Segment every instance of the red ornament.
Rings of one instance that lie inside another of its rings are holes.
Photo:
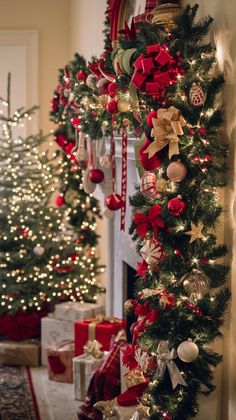
[[[103,174],[102,170],[98,169],[91,169],[89,173],[89,177],[90,181],[96,184],[97,184],[101,183],[104,179],[104,172]]]
[[[118,104],[117,100],[113,99],[112,100],[108,102],[107,107],[107,111],[112,114],[116,114],[118,111]]]
[[[207,133],[207,129],[203,127],[200,127],[202,128],[198,128],[200,129],[198,130],[201,135],[206,135]]]
[[[67,97],[66,99],[64,96],[61,96],[60,99],[60,103],[62,107],[66,107],[68,103]]]
[[[113,193],[107,197],[106,200],[106,204],[108,209],[114,211],[121,209],[122,205],[123,207],[123,202],[121,196],[119,194]]]
[[[65,202],[64,195],[60,194],[56,199],[56,203],[55,201],[57,207],[61,207],[63,206]]]
[[[109,82],[108,89],[108,94],[112,97],[114,97],[116,95],[118,86],[115,82],[111,82],[110,84]]]
[[[166,411],[162,413],[162,416],[163,420],[172,420],[172,416]]]
[[[83,71],[79,71],[76,75],[76,79],[79,80],[81,80],[85,82],[87,78],[86,72],[85,74]]]
[[[164,149],[158,152],[153,156],[149,159],[147,153],[144,153],[148,147],[151,143],[149,140],[146,140],[141,148],[138,153],[139,153],[140,160],[143,167],[146,171],[152,171],[158,169],[161,165],[163,161],[164,152]]]
[[[81,122],[79,117],[75,116],[76,117],[71,118],[71,123],[74,128],[76,128],[80,125],[80,121]]]
[[[200,261],[201,264],[205,265],[209,264],[209,259],[205,257],[202,257]]]
[[[150,172],[146,172],[142,177],[140,181],[140,191],[143,196],[147,198],[149,198],[157,194],[156,181],[156,177],[154,173]]]
[[[152,120],[153,118],[157,118],[157,111],[153,111],[149,112],[149,113],[146,118],[147,125],[151,128],[153,128],[153,124]]]
[[[175,216],[179,216],[185,211],[186,207],[186,206],[185,202],[181,199],[177,197],[172,199],[168,202],[168,209],[171,214]]]

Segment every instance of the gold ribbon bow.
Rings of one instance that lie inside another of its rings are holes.
[[[120,417],[117,408],[115,399],[108,401],[99,401],[94,404],[94,407],[102,413],[103,417],[102,416],[103,420],[113,419],[112,420],[121,418]]]
[[[186,124],[185,120],[178,109],[172,106],[167,109],[159,109],[157,112],[157,118],[152,119],[153,124],[153,128],[151,132],[151,136],[155,138],[154,140],[145,151],[144,153],[147,153],[149,159],[166,146],[169,145],[169,159],[175,154],[179,154],[179,137],[177,136],[183,135],[183,128]]]
[[[125,379],[126,385],[128,389],[133,387],[134,386],[144,383],[148,382],[147,381],[145,377],[141,368],[139,367],[132,369],[126,374],[125,375]]]
[[[102,349],[101,351],[102,346],[100,342],[96,340],[90,341],[92,340],[88,340],[88,341],[84,347],[84,351],[86,355],[90,355],[97,359],[99,359],[102,357],[103,353]]]
[[[89,340],[94,341],[96,337],[95,336],[96,325],[103,322],[117,323],[122,324],[122,320],[119,319],[114,317],[108,317],[102,314],[99,314],[94,318],[86,320],[89,322],[88,329],[88,336]]]

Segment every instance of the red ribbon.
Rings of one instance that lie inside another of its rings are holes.
[[[122,134],[122,170],[121,191],[121,195],[123,206],[122,204],[121,211],[121,221],[120,230],[125,230],[125,225],[126,205],[127,184],[127,140],[128,142],[126,127],[123,127]]]
[[[151,228],[156,237],[158,236],[159,228],[164,228],[164,223],[160,218],[161,213],[162,209],[160,205],[158,203],[157,205],[153,205],[149,210],[147,215],[142,214],[138,213],[134,214],[133,219],[136,226],[136,230],[141,237],[142,238],[144,238]]]

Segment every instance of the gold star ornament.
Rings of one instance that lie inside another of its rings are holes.
[[[203,224],[196,225],[193,223],[191,223],[191,230],[185,233],[186,235],[190,236],[190,243],[194,242],[197,239],[201,239],[201,240],[205,239],[204,235],[202,234],[202,230],[204,226]]]

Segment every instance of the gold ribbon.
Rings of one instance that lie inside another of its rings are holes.
[[[140,384],[145,383],[147,382],[142,370],[140,367],[138,367],[131,370],[125,375],[125,379],[126,385],[128,389]]]
[[[102,346],[100,342],[96,340],[90,341],[92,340],[88,340],[88,341],[84,347],[84,351],[86,355],[88,355],[92,356],[97,359],[100,359],[103,355],[103,351],[101,351]]]
[[[117,412],[116,400],[114,399],[115,400],[103,401],[99,401],[94,404],[94,407],[98,410],[103,414],[103,417],[101,417],[105,420],[112,419],[119,419],[120,417],[118,411]]]
[[[151,136],[155,138],[154,140],[145,151],[144,153],[147,153],[149,159],[166,146],[169,145],[169,159],[175,154],[179,154],[179,137],[177,136],[183,135],[183,128],[186,124],[185,120],[178,109],[172,106],[167,109],[159,109],[157,112],[157,119],[155,118],[152,119],[153,124],[153,128],[151,132]]]
[[[79,364],[79,371],[80,389],[81,397],[80,397],[82,401],[84,401],[86,396],[86,392],[85,369],[85,361],[83,361],[81,360]]]
[[[119,319],[114,317],[108,317],[102,314],[99,314],[94,318],[86,320],[89,322],[88,329],[88,339],[92,341],[93,341],[97,338],[95,336],[96,334],[96,328],[97,324],[104,322],[115,323],[117,323],[122,324],[122,320]]]
[[[153,289],[151,289],[147,288],[143,289],[141,293],[143,298],[146,298],[151,297],[157,295],[161,293],[165,290],[164,286],[158,286],[157,288]]]

